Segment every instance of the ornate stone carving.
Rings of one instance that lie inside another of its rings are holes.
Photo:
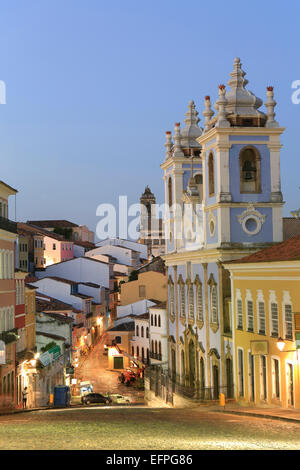
[[[255,235],[261,231],[262,225],[265,221],[266,215],[262,214],[255,208],[253,203],[249,203],[247,207],[242,214],[237,216],[239,222],[242,226],[244,232],[251,236]]]

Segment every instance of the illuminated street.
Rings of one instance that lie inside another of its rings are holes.
[[[264,449],[300,449],[300,424],[264,419],[188,409],[160,409],[140,407],[86,407],[86,408],[40,411],[0,417],[0,449],[12,449],[27,450],[42,449],[91,449],[120,449],[172,450],[181,449],[191,450],[218,449],[251,449],[255,450]]]
[[[80,383],[80,381],[89,381],[93,386],[93,392],[106,394],[105,393],[110,392],[111,394],[116,393],[131,397],[133,401],[143,402],[143,392],[139,392],[134,386],[127,387],[119,382],[118,378],[120,371],[108,370],[108,362],[107,355],[104,355],[104,346],[108,336],[104,334],[94,348],[87,357],[82,358],[76,371],[76,377]]]

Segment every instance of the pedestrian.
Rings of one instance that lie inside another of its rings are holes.
[[[26,409],[27,407],[27,397],[28,393],[27,391],[27,387],[25,387],[22,393],[23,397],[23,409]]]

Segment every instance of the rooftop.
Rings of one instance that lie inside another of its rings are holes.
[[[289,261],[296,260],[300,260],[300,235],[297,236],[284,241],[275,245],[262,250],[250,255],[243,258],[228,262],[224,263],[229,265],[234,264],[250,263],[269,262]]]
[[[300,234],[300,220],[299,218],[291,217],[284,217],[283,220],[283,240],[287,240],[288,239],[296,236]]]
[[[54,298],[41,293],[37,292],[36,297],[36,310],[37,312],[41,312],[46,311],[44,312],[55,311],[66,311],[66,310],[75,312],[76,313],[80,313],[80,310],[76,309],[71,305]]]
[[[73,243],[73,241],[67,240],[62,236],[51,231],[46,230],[38,226],[33,225],[28,223],[18,222],[17,225],[19,234],[28,234],[33,235],[46,236],[53,239],[64,242]]]
[[[121,323],[121,324],[107,330],[107,332],[114,331],[134,331],[135,329],[134,322],[124,322],[126,323]]]
[[[57,227],[64,228],[78,227],[78,225],[73,223],[66,220],[39,220],[35,221],[27,221],[27,224],[30,224],[44,228],[53,228]]]

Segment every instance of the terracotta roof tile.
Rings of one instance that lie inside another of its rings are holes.
[[[283,242],[279,243],[250,255],[243,258],[228,262],[224,263],[227,264],[253,263],[262,262],[272,262],[281,261],[300,260],[300,235],[289,239]]]

